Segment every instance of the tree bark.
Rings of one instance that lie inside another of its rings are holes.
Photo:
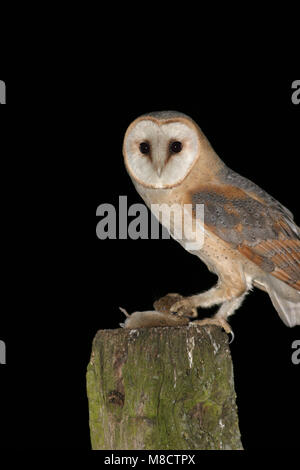
[[[94,338],[91,357],[87,372],[87,388],[89,404],[89,417],[92,448],[115,450],[120,449],[151,450],[242,449],[235,398],[232,362],[226,334],[218,326],[190,326],[158,328],[100,330]]]

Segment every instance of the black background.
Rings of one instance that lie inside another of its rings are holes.
[[[7,364],[0,366],[1,447],[90,449],[85,377],[93,337],[99,328],[117,328],[123,318],[118,305],[130,311],[151,309],[154,300],[170,291],[190,295],[211,287],[217,280],[198,259],[185,251],[174,240],[98,240],[94,232],[99,218],[94,219],[96,208],[102,203],[112,203],[117,209],[119,195],[127,195],[129,204],[142,202],[124,168],[121,149],[124,132],[131,121],[141,114],[153,110],[174,109],[188,114],[198,123],[216,151],[228,166],[257,183],[291,210],[299,225],[299,108],[291,102],[293,80],[269,76],[219,73],[203,77],[203,72],[191,77],[147,73],[138,64],[127,71],[122,68],[117,76],[107,71],[86,77],[70,87],[66,80],[61,79],[55,89],[36,80],[14,80],[1,76],[7,83],[7,106],[1,108],[2,150],[2,195],[2,211],[8,221],[3,230],[3,251],[7,261],[4,266],[3,305],[0,322],[0,338],[7,344]],[[255,289],[230,321],[236,338],[230,347],[233,359],[242,441],[246,449],[293,448],[298,444],[299,403],[299,366],[292,364],[292,342],[299,337],[299,327],[289,329],[281,321],[266,294]],[[54,96],[59,97],[60,107],[53,106]]]

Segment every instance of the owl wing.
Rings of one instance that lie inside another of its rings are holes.
[[[264,271],[279,279],[295,289],[300,291],[300,232],[293,220],[292,214],[283,206],[253,183],[246,188],[238,187],[233,180],[231,185],[228,180],[221,184],[201,186],[192,196],[193,209],[195,210],[195,204],[204,204],[204,221],[205,227],[249,259]]]
[[[284,206],[278,201],[270,195],[264,190],[247,178],[240,175],[232,170],[225,165],[218,173],[218,178],[221,183],[233,186],[242,190],[247,193],[251,197],[264,203],[280,212],[289,219],[293,220],[294,218],[292,213]],[[299,235],[299,229],[297,226],[298,233]]]

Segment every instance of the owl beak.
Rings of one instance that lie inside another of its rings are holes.
[[[163,168],[162,167],[160,164],[161,163],[156,163],[154,166],[156,172],[159,178],[161,176]]]

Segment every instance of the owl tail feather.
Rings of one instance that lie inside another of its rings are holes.
[[[270,279],[266,287],[268,293],[274,306],[285,325],[289,327],[293,327],[300,324],[300,292],[288,286],[284,283],[275,278],[274,279]]]

